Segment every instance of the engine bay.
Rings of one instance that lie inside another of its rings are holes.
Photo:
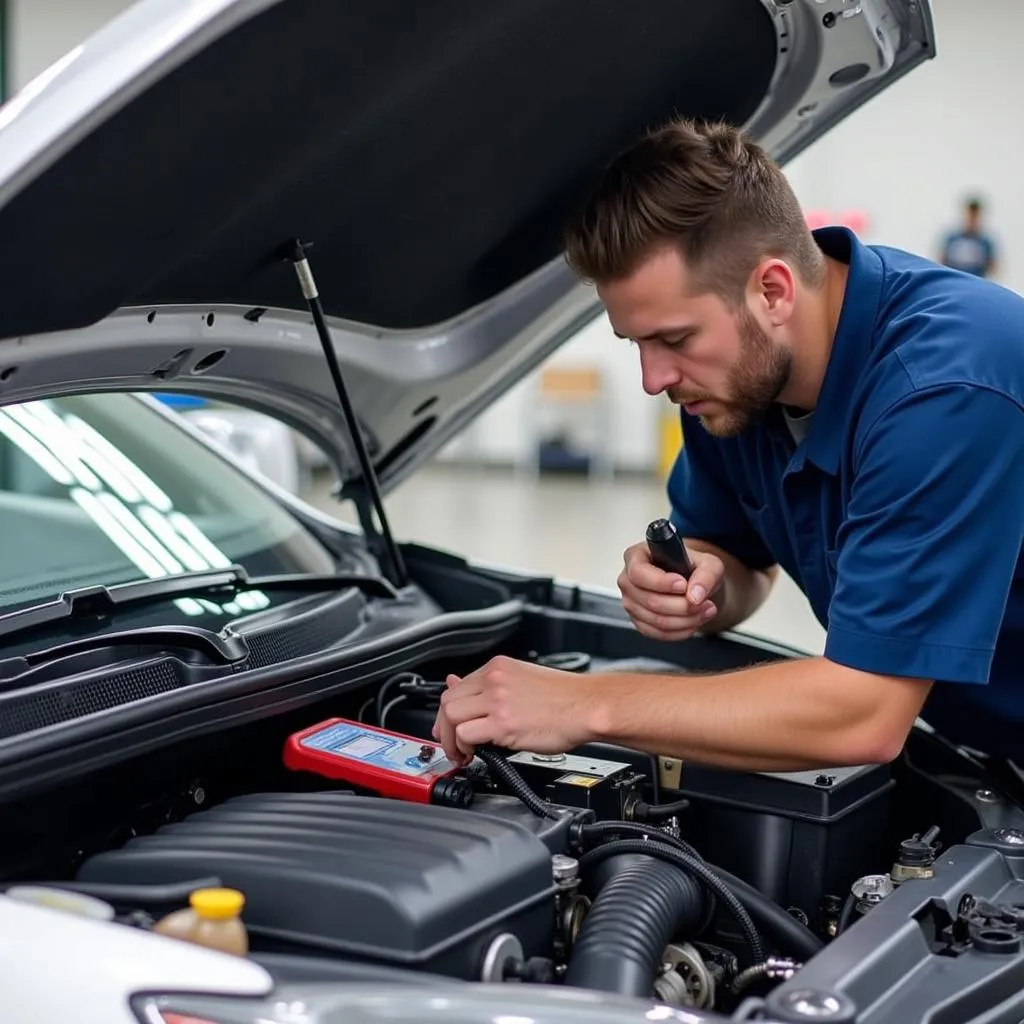
[[[557,756],[483,749],[467,768],[455,769],[430,738],[444,671],[427,665],[421,673],[406,670],[321,707],[279,713],[146,754],[35,799],[0,807],[8,845],[0,863],[2,889],[43,886],[102,900],[124,927],[148,930],[188,905],[191,892],[222,886],[242,894],[248,953],[279,981],[452,979],[469,982],[565,985],[753,1019],[789,1020],[782,1002],[813,980],[859,1020],[878,995],[862,978],[866,962],[891,987],[934,959],[975,974],[995,949],[1019,968],[1024,898],[1002,894],[1024,871],[1024,832],[1015,828],[1013,803],[958,774],[964,766],[932,736],[914,734],[914,762],[778,774],[718,770],[597,743]],[[545,663],[576,671],[664,669],[633,658],[605,664],[572,650],[542,657]],[[890,978],[882,952],[908,969]]]

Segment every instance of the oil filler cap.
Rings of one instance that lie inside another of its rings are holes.
[[[855,1024],[857,1009],[852,1000],[843,993],[813,988],[790,988],[774,990],[765,1001],[770,1018],[785,1024],[809,1024],[818,1020],[830,1024]]]

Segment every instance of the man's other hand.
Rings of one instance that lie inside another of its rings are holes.
[[[455,764],[462,765],[471,760],[476,746],[489,743],[512,750],[526,750],[537,753],[562,753],[587,741],[588,691],[592,681],[579,675],[505,657],[497,657],[465,677],[449,676],[433,730],[434,739],[441,744],[447,757]]]
[[[674,641],[688,639],[718,614],[718,605],[711,599],[720,588],[725,574],[725,567],[721,559],[709,553],[687,549],[694,569],[689,582],[680,574],[664,572],[653,563],[646,542],[641,542],[628,547],[624,553],[624,567],[617,581],[622,597],[623,606],[640,633],[657,640]]]

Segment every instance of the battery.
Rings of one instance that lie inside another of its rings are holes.
[[[432,803],[453,806],[468,806],[472,801],[473,791],[467,780],[454,777],[461,769],[450,761],[439,747],[416,738],[340,718],[331,718],[294,734],[286,740],[283,758],[285,766],[293,771],[306,771],[368,790],[385,797],[418,803]]]
[[[509,762],[524,780],[538,795],[554,804],[593,811],[598,820],[622,820],[629,817],[630,804],[640,800],[645,777],[629,763],[567,753],[550,755],[520,752],[507,757]]]

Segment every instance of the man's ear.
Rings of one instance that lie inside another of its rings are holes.
[[[770,259],[762,262],[755,270],[751,280],[754,301],[773,326],[779,326],[787,322],[792,315],[796,297],[796,277],[789,265],[784,260]]]

